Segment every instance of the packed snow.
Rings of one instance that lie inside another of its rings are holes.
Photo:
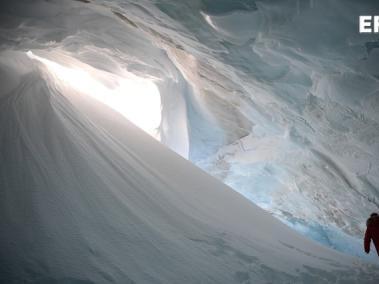
[[[358,34],[354,16],[379,8],[375,1],[234,1],[133,1],[21,1],[1,1],[0,8],[0,224],[1,228],[0,283],[377,283],[379,277],[377,257],[360,255],[366,216],[377,209],[379,179],[378,55],[375,36]],[[339,252],[308,239],[308,237],[344,252]]]

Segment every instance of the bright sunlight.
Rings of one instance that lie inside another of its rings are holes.
[[[100,81],[95,79],[90,73],[84,70],[80,69],[66,67],[48,59],[33,54],[31,50],[26,53],[32,59],[37,60],[45,65],[52,74],[64,83],[69,85],[76,90],[89,95],[110,107],[120,113],[136,125],[154,137],[158,138],[157,130],[161,122],[161,102],[160,93],[157,86],[151,80],[139,77],[129,72],[126,77],[111,78],[116,81],[115,87],[111,88],[105,85]]]

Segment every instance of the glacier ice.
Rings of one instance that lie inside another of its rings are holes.
[[[200,100],[211,126],[204,129],[204,117],[200,123],[189,120],[191,130],[189,159],[233,188],[299,231],[338,250],[365,257],[361,247],[361,240],[367,216],[378,208],[378,172],[379,142],[378,97],[379,81],[377,37],[373,34],[362,35],[357,32],[359,15],[375,13],[379,8],[375,1],[317,1],[256,1],[253,9],[241,9],[229,4],[229,11],[222,0],[222,8],[216,12],[220,1],[179,2],[173,8],[165,1],[160,1],[160,10],[185,27],[190,37],[180,42],[190,56],[196,56],[196,64],[188,65],[183,59],[184,55],[175,53],[176,63],[193,89],[193,96]],[[191,16],[185,16],[179,11],[192,11]],[[216,133],[210,139],[208,130]]]
[[[0,224],[1,228],[0,283],[65,283],[328,283],[332,282],[377,283],[377,265],[324,247],[298,234],[284,224],[315,240],[349,254],[360,255],[365,216],[378,208],[379,163],[378,68],[379,55],[375,35],[357,35],[356,15],[377,10],[376,1],[234,1],[162,1],[33,1],[1,1],[0,52]],[[155,106],[127,101],[135,110],[153,112],[161,103],[160,126],[153,131],[155,138],[182,156],[221,180],[271,214],[267,213],[164,147],[142,132],[113,110],[121,105],[98,102],[90,97],[98,92],[107,97],[117,94],[138,94],[139,82],[160,93]],[[133,82],[122,86],[122,80],[130,78]]]
[[[13,78],[20,83],[9,86],[10,92],[2,97],[0,117],[1,127],[1,172],[0,224],[2,228],[0,258],[0,282],[5,283],[197,283],[201,282],[222,283],[266,282],[319,283],[342,281],[373,283],[378,279],[377,266],[323,247],[302,237],[232,190],[154,140],[112,109],[55,77],[45,66],[18,51],[6,53],[13,63],[6,67],[14,68]],[[22,66],[30,68],[18,70]]]

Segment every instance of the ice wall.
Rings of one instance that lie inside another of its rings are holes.
[[[29,51],[70,68],[80,65],[106,88],[113,89],[118,86],[118,78],[130,73],[153,82],[159,90],[162,103],[161,125],[157,132],[157,138],[172,149],[223,181],[300,232],[327,245],[349,253],[360,254],[362,236],[368,214],[378,209],[379,164],[378,67],[379,54],[377,36],[358,34],[358,14],[379,14],[377,1],[180,1],[149,1],[1,1],[1,75],[4,81],[1,90],[1,97],[6,97],[23,79],[11,73],[25,69],[24,57],[14,56],[13,51],[25,54]]]
[[[114,60],[112,52],[118,53],[107,45],[113,36],[118,35],[119,18],[106,6],[83,7],[84,2],[60,1],[21,1],[8,6],[6,24],[2,26],[0,60],[0,215],[0,283],[74,284],[109,283],[318,283],[341,282],[375,283],[379,277],[377,266],[326,248],[301,236],[240,195],[161,144],[127,120],[118,106],[108,103],[123,90],[126,98],[130,93],[143,96],[136,85],[145,82],[148,91],[153,83],[172,91],[185,81],[179,75],[169,84],[159,83],[159,72],[141,60],[132,69],[130,61]],[[88,30],[74,31],[78,27]],[[124,42],[118,46],[128,48]],[[168,58],[163,56],[157,64]]]
[[[379,4],[375,1],[203,1],[180,2],[160,1],[158,5],[161,11],[183,25],[195,40],[186,46],[186,51],[196,58],[196,64],[189,65],[178,63],[194,90],[194,96],[198,98],[222,134],[222,141],[203,140],[207,135],[206,131],[199,131],[190,136],[190,159],[198,165],[299,231],[327,245],[349,253],[362,255],[361,242],[367,216],[378,209],[379,138],[378,103],[379,93],[378,70],[379,55],[377,36],[358,34],[358,15],[379,13]],[[189,124],[191,128],[200,129],[204,126],[194,123]]]

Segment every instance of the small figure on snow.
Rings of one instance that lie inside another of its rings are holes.
[[[367,227],[364,239],[364,246],[365,252],[368,254],[370,251],[370,247],[371,241],[372,239],[379,257],[379,215],[376,213],[372,213],[366,223]]]

